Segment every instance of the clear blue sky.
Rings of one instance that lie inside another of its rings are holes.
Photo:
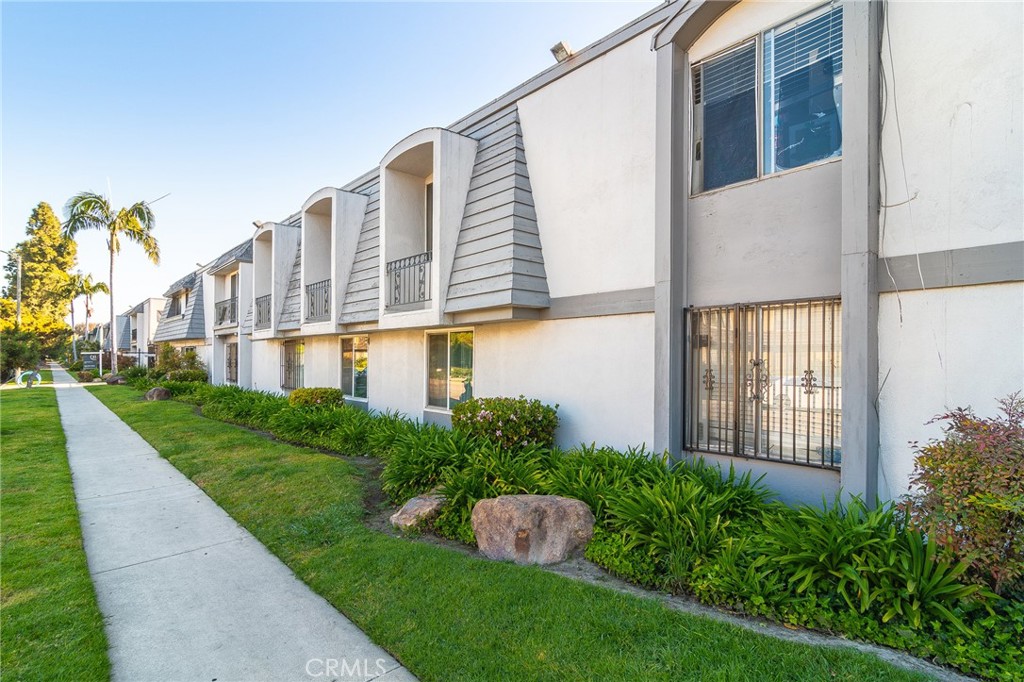
[[[8,249],[23,238],[26,219],[38,201],[47,201],[61,214],[66,199],[80,191],[110,192],[116,206],[171,195],[154,205],[163,264],[153,267],[135,245],[124,246],[115,271],[115,302],[119,312],[149,295],[160,295],[170,283],[252,235],[252,221],[281,219],[298,209],[312,192],[326,185],[339,186],[373,168],[394,143],[424,126],[447,125],[555,63],[548,49],[562,39],[578,50],[656,6],[655,2],[347,3],[1,3],[2,10],[2,248]],[[80,237],[80,269],[106,281],[108,258],[99,231]],[[106,299],[97,301],[98,320],[108,320]]]

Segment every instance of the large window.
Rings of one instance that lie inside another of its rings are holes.
[[[281,388],[289,390],[304,387],[304,345],[302,341],[288,341],[283,344],[281,358]]]
[[[457,404],[472,398],[473,361],[473,331],[468,331],[428,334],[428,406],[450,409]]]
[[[367,388],[368,384],[368,336],[341,338],[341,365],[342,369],[341,386],[342,390],[346,396],[365,400],[368,396]]]
[[[693,190],[697,193],[839,156],[841,152],[842,69],[842,8],[834,3],[766,31],[739,46],[698,63],[692,69],[694,113]]]
[[[841,465],[841,305],[838,299],[692,309],[688,313],[688,345],[686,417],[686,447],[691,450],[837,468]]]

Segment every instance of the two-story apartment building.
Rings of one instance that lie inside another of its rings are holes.
[[[180,352],[194,351],[207,368],[211,367],[213,357],[213,308],[205,303],[206,293],[210,287],[209,266],[204,266],[173,283],[164,294],[166,303],[152,340],[154,344],[166,343]]]
[[[397,410],[423,421],[449,423],[451,407],[472,396],[525,395],[560,405],[559,443],[643,444],[678,457],[698,455],[756,472],[788,500],[830,498],[840,487],[871,500],[904,493],[914,457],[908,443],[938,433],[927,421],[946,407],[969,404],[991,413],[996,399],[1024,386],[1024,171],[1022,145],[1024,11],[1019,3],[742,2],[679,0],[664,4],[445,128],[427,127],[398,140],[363,177],[312,193],[288,219],[259,224],[250,247],[209,268],[219,304],[239,296],[234,321],[224,322],[222,365],[231,351],[239,357],[238,384],[262,390],[287,391],[300,386],[338,386],[360,407]],[[172,298],[196,285],[181,281],[166,294]],[[212,324],[194,338],[221,338]]]
[[[151,364],[154,351],[153,345],[157,327],[167,302],[163,297],[152,297],[146,299],[129,309],[124,316],[128,321],[128,330],[129,338],[128,349],[124,352],[135,360],[137,364],[145,366]]]
[[[251,385],[250,335],[241,331],[246,317],[252,315],[252,240],[247,240],[217,258],[207,269],[208,281],[215,298],[213,310],[212,327],[206,335],[212,340],[209,370],[211,382],[218,384]]]

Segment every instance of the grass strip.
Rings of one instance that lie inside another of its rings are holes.
[[[198,416],[191,406],[171,401],[147,403],[127,387],[89,387],[100,399],[288,565],[306,582],[423,680],[588,679],[689,680],[907,680],[927,678],[894,668],[870,655],[846,649],[815,647],[759,636],[741,628],[673,611],[653,599],[642,599],[558,576],[540,569],[486,561],[434,546],[411,542],[369,530],[362,523],[363,471],[344,460],[274,441],[244,429]]]
[[[101,680],[109,677],[108,645],[83,549],[80,525],[55,394],[53,389],[0,390],[0,518],[0,555],[3,561],[0,576],[0,664],[5,680]]]

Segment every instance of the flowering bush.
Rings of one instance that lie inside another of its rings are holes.
[[[1020,590],[1024,581],[1024,398],[1016,393],[999,402],[1004,416],[981,420],[969,409],[959,408],[935,419],[948,422],[941,440],[935,439],[922,446],[915,444],[916,458],[912,483],[919,491],[907,501],[913,523],[953,556],[971,563],[970,576],[1001,594]]]
[[[344,404],[344,394],[342,390],[334,388],[317,387],[319,388],[298,388],[293,390],[289,396],[288,400],[290,405],[294,407],[301,406],[336,406]]]
[[[535,399],[529,400],[522,396],[518,398],[497,397],[491,398],[474,398],[455,406],[452,415],[452,427],[470,435],[483,437],[506,448],[530,445],[553,446],[558,423],[557,406],[545,405]]]

